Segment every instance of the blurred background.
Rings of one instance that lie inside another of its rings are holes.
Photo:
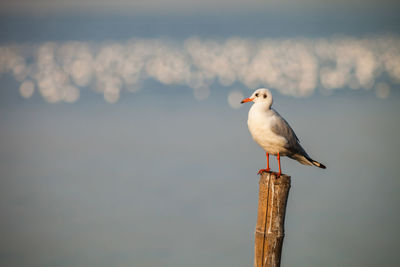
[[[0,2],[0,240],[0,266],[252,266],[258,192],[257,170],[266,166],[264,152],[251,139],[246,122],[249,105],[240,105],[240,100],[259,87],[271,88],[274,98],[274,106],[291,124],[309,155],[328,166],[326,170],[305,166],[286,158],[282,162],[283,172],[292,176],[292,186],[288,202],[282,266],[398,266],[400,211],[399,126],[400,98],[400,3],[391,0],[343,1],[302,0],[298,1],[213,1],[153,0],[147,1],[103,0],[57,1],[39,0],[35,1],[15,0]],[[278,167],[274,157],[271,161],[274,170]]]

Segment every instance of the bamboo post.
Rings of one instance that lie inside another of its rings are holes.
[[[291,177],[283,174],[278,178],[276,174],[264,171],[260,177],[259,186],[259,193],[258,208],[257,223],[255,233],[255,254],[254,267],[280,267],[282,246],[284,237],[284,224],[287,200],[291,182]]]

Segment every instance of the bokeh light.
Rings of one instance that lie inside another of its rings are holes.
[[[344,36],[328,38],[304,39],[297,38],[279,39],[259,39],[231,38],[223,40],[211,39],[189,38],[181,42],[160,39],[134,39],[124,42],[113,42],[95,43],[74,41],[62,43],[48,42],[35,45],[1,45],[0,50],[0,73],[10,73],[15,80],[21,82],[20,92],[23,97],[28,98],[32,95],[35,87],[46,101],[53,103],[62,101],[72,103],[78,100],[82,88],[88,87],[95,91],[103,94],[106,102],[115,103],[119,100],[122,90],[136,92],[141,89],[144,80],[151,79],[168,86],[183,85],[192,88],[194,97],[200,101],[209,97],[211,85],[215,82],[228,88],[237,82],[252,90],[261,87],[275,89],[283,94],[298,97],[305,97],[314,93],[318,88],[325,94],[330,94],[333,90],[344,89],[375,89],[378,98],[388,98],[391,85],[400,83],[400,37],[392,35],[361,37],[353,38]],[[388,76],[388,85],[377,85],[376,80]]]
[[[239,91],[235,90],[230,92],[227,99],[228,103],[232,108],[237,109],[241,107],[241,100],[245,99],[244,98],[244,95]]]

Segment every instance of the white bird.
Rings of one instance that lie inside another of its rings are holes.
[[[287,156],[305,165],[313,165],[325,169],[326,167],[322,164],[310,158],[301,145],[295,133],[283,117],[271,107],[273,102],[272,94],[268,89],[260,88],[255,91],[249,98],[243,99],[241,103],[254,102],[249,111],[248,118],[248,128],[254,140],[266,151],[267,163],[267,168],[259,170],[258,175],[265,171],[270,172],[269,163],[269,154],[276,155],[278,160],[279,170],[278,176],[281,176],[281,171],[280,156]]]

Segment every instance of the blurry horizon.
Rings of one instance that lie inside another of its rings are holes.
[[[84,42],[80,41],[9,44],[0,46],[0,74],[12,76],[19,84],[19,90],[22,97],[29,98],[36,93],[41,95],[46,101],[52,103],[63,102],[72,103],[79,100],[81,90],[89,90],[102,94],[106,102],[115,103],[119,101],[121,92],[135,93],[145,88],[149,79],[170,88],[174,86],[183,86],[191,89],[195,98],[202,101],[209,97],[211,88],[217,84],[226,88],[247,88],[251,90],[262,87],[272,88],[284,95],[299,97],[308,97],[317,91],[326,96],[337,90],[362,90],[373,91],[378,98],[388,98],[392,88],[400,82],[400,38],[396,35],[377,35],[364,38],[354,38],[347,36],[336,36],[329,38],[272,38],[256,39],[252,38],[206,39],[191,37],[181,41],[175,41],[164,38],[150,39],[135,38],[125,42]],[[232,89],[227,98],[231,108],[238,108],[243,95],[238,89]]]

